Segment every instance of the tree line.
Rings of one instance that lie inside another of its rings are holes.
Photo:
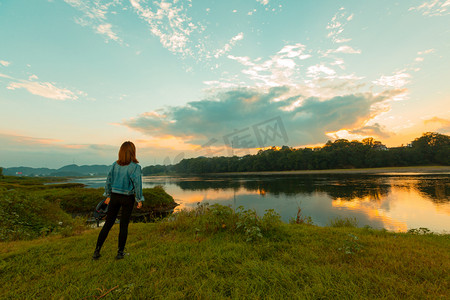
[[[322,147],[308,148],[294,148],[286,146],[279,148],[275,147],[265,150],[261,150],[256,154],[252,155],[225,157],[201,157],[185,159],[174,165],[156,165],[143,168],[143,175],[164,174],[174,173],[187,174],[219,173],[226,172],[284,171],[299,170],[312,170],[387,167],[429,165],[433,164],[444,165],[450,165],[450,136],[433,132],[427,132],[406,146],[388,148],[379,141],[369,138],[363,139],[362,141],[341,139],[329,141]]]

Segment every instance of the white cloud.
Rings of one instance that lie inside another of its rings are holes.
[[[344,61],[342,59],[338,59],[336,60],[332,63],[329,64],[333,65],[338,65],[339,66],[344,64]]]
[[[425,16],[445,16],[449,14],[450,14],[450,0],[429,0],[431,1],[426,1],[420,5],[418,6],[409,8],[409,11],[415,11],[413,10],[420,12]]]
[[[373,82],[373,83],[379,86],[388,87],[401,88],[408,84],[409,83],[409,79],[411,76],[410,74],[402,72],[397,73],[397,74],[390,76],[383,75],[378,79],[374,81]]]
[[[435,49],[429,49],[424,51],[420,51],[416,54],[420,55],[422,55],[429,54],[435,52]]]
[[[234,86],[249,87],[257,87],[263,89],[280,86],[289,86],[292,91],[296,91],[306,97],[315,96],[315,97],[326,98],[353,93],[360,92],[368,87],[367,82],[363,82],[364,77],[353,74],[344,73],[345,69],[344,60],[340,58],[335,58],[330,62],[321,62],[317,64],[306,66],[304,59],[311,57],[310,50],[307,50],[305,45],[299,44],[285,46],[268,59],[262,60],[261,58],[253,59],[247,56],[238,56],[228,55],[228,58],[237,62],[243,66],[242,74],[233,78],[221,78],[220,81],[210,81],[209,87],[213,86],[217,89],[210,89],[214,91],[223,86],[220,82],[226,80],[228,87],[234,82]]]
[[[241,57],[229,55],[228,58],[236,61],[246,67],[242,72],[242,73],[246,75],[253,81],[255,81],[257,86],[263,86],[270,87],[294,84],[298,76],[298,70],[303,60],[312,57],[306,50],[306,46],[302,44],[298,43],[297,44],[284,46],[281,50],[267,60],[263,61],[259,59],[252,60],[248,57]]]
[[[238,88],[243,85],[226,79],[221,78],[220,80],[204,81],[203,83],[211,88],[206,91],[213,92],[214,92],[218,90],[224,90],[234,88]]]
[[[242,40],[244,36],[243,32],[240,33],[236,35],[236,36],[231,39],[231,41],[237,41]]]
[[[199,33],[203,31],[203,27],[198,24],[194,24],[191,19],[187,15],[187,11],[181,2],[177,7],[177,1],[173,3],[163,2],[152,2],[155,6],[153,10],[149,5],[144,7],[145,3],[142,3],[138,0],[129,0],[138,16],[142,19],[149,25],[151,33],[159,38],[162,45],[170,51],[174,53],[193,56],[195,52],[195,46],[199,46],[199,44],[195,45],[191,40],[191,35],[196,31]]]
[[[32,94],[55,100],[75,100],[81,97],[87,98],[88,94],[82,91],[74,89],[70,90],[66,88],[62,88],[55,86],[55,83],[35,81],[39,79],[38,75],[32,74],[27,79],[23,79],[15,78],[11,76],[0,73],[0,78],[7,78],[6,88],[11,91],[23,88]],[[26,66],[31,67],[30,64]]]
[[[344,46],[341,46],[336,49],[331,49],[327,50],[326,54],[335,53],[355,54],[360,54],[361,52],[361,50],[356,50],[351,47],[347,45],[342,45]]]
[[[348,22],[352,20],[354,16],[354,14],[349,15],[345,12],[344,8],[340,8],[339,10],[333,17],[326,27],[329,30],[328,37],[331,38],[334,43],[342,43],[351,41],[351,38],[346,38],[340,37],[343,32],[344,32],[344,28],[347,23]]]
[[[10,65],[10,62],[2,60],[0,60],[0,65],[4,65],[2,66],[7,67]]]
[[[287,45],[282,48],[278,53],[280,55],[285,56],[289,58],[292,58],[297,57],[302,60],[305,59],[309,58],[312,56],[309,54],[304,54],[303,52],[305,51],[306,47],[305,45],[298,43],[299,44],[291,45]]]
[[[13,90],[23,88],[32,94],[40,96],[47,98],[58,100],[75,100],[79,97],[75,93],[67,89],[63,88],[59,88],[48,82],[41,82],[43,83],[28,81],[22,81],[18,82],[12,82],[8,85],[7,89]]]
[[[334,70],[323,65],[315,65],[313,66],[308,67],[308,71],[307,69],[308,76],[312,77],[316,77],[321,73],[331,76],[337,73]]]
[[[98,25],[97,30],[98,33],[106,35],[110,38],[109,39],[116,41],[119,40],[117,34],[112,31],[112,25],[108,23],[106,23]]]
[[[112,31],[112,24],[107,22],[107,14],[110,13],[112,14],[111,8],[121,4],[121,0],[99,1],[75,0],[63,0],[68,4],[78,10],[83,14],[81,17],[75,17],[74,20],[76,23],[82,26],[89,26],[93,28],[95,32],[103,35],[107,37],[106,41],[112,40],[120,43],[122,42],[117,33]]]
[[[254,63],[251,62],[249,57],[239,57],[231,55],[228,55],[228,58],[236,61],[245,66],[254,66]]]
[[[224,46],[222,49],[218,49],[214,55],[215,58],[218,58],[228,52],[231,51],[232,48],[236,43],[244,38],[244,36],[243,31],[235,36],[226,44]]]
[[[336,38],[333,40],[337,43],[343,43],[351,41],[351,39],[349,38],[344,38],[338,39],[340,38]]]
[[[296,63],[291,59],[286,59],[280,58],[276,60],[277,65],[280,67],[285,67],[289,69],[294,69],[296,65]]]
[[[8,75],[0,73],[0,77],[5,78],[12,79],[12,77]]]
[[[199,62],[205,62],[209,63],[213,60],[221,57],[232,49],[236,42],[242,39],[244,35],[244,32],[239,33],[226,44],[220,44],[217,39],[212,39],[210,35],[205,35],[207,27],[200,22],[195,22],[190,15],[190,10],[192,6],[192,1],[183,1],[175,0],[171,1],[163,0],[148,1],[144,0],[129,0],[129,6],[134,13],[148,25],[150,34],[158,38],[163,47],[167,49],[175,55],[179,55],[183,58],[191,58]],[[126,10],[125,1],[119,0],[107,0],[103,1],[95,0],[91,1],[85,0],[63,0],[68,4],[80,11],[83,14],[74,18],[76,23],[82,26],[88,26],[93,28],[96,33],[101,34],[106,38],[106,41],[112,40],[121,43],[123,43],[118,32],[118,26],[108,20],[109,15],[120,14],[120,11]],[[262,5],[267,6],[270,0],[258,0]],[[210,13],[211,9],[206,7],[206,14]],[[217,62],[213,61],[211,65],[215,66]],[[232,12],[238,12],[235,8]],[[253,13],[257,10],[253,8]]]
[[[433,49],[430,49],[426,50],[417,52],[418,55],[422,55],[421,56],[416,57],[414,61],[417,63],[423,62],[424,61],[424,57],[422,56],[427,55],[432,53],[436,50]],[[416,71],[418,71],[417,69]]]

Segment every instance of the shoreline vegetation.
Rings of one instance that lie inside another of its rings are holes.
[[[357,228],[349,221],[332,222],[329,227],[311,226],[301,212],[288,224],[280,222],[280,217],[272,210],[267,210],[264,216],[257,216],[254,211],[240,208],[235,212],[228,207],[217,205],[198,205],[195,210],[179,212],[157,223],[130,223],[127,250],[130,254],[122,261],[115,261],[118,226],[113,227],[110,240],[104,244],[100,261],[92,261],[91,257],[99,229],[90,229],[71,237],[49,236],[29,241],[0,242],[0,298],[17,299],[46,299],[50,297],[61,299],[141,299],[193,299],[248,299],[313,299],[321,298],[352,299],[448,299],[450,295],[450,284],[448,272],[450,268],[450,234],[434,234],[422,228],[406,233],[398,233],[368,228]]]
[[[35,238],[55,234],[60,234],[67,236],[78,233],[86,229],[86,223],[91,216],[97,204],[103,199],[104,188],[85,188],[85,184],[75,183],[61,183],[62,178],[45,178],[2,176],[0,180],[0,241],[5,241]],[[151,218],[172,209],[177,206],[172,196],[166,193],[162,186],[142,189],[146,201],[142,209],[133,211],[132,217]]]
[[[341,139],[329,141],[322,147],[308,148],[296,148],[287,146],[266,148],[259,150],[257,154],[246,154],[245,149],[240,149],[238,145],[231,149],[242,156],[230,156],[200,157],[184,159],[174,165],[159,165],[147,166],[142,169],[143,175],[201,174],[220,173],[274,172],[286,171],[291,172],[298,172],[320,170],[349,169],[381,168],[435,165],[450,166],[450,136],[432,132],[427,132],[406,146],[388,148],[379,141],[369,138],[363,139],[362,141]]]
[[[435,165],[431,166],[418,166],[396,167],[391,167],[351,169],[338,169],[316,170],[303,170],[281,171],[267,171],[245,172],[237,172],[215,173],[209,173],[204,175],[218,175],[223,176],[231,175],[229,176],[240,175],[303,175],[326,174],[404,174],[450,174],[450,166],[444,166]]]

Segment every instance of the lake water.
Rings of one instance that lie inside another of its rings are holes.
[[[199,203],[203,203],[228,205],[234,208],[241,206],[254,209],[262,216],[265,210],[272,209],[279,213],[285,223],[295,217],[300,207],[303,216],[310,216],[315,225],[324,226],[337,217],[344,217],[356,218],[359,228],[368,225],[374,228],[384,228],[391,231],[406,231],[413,228],[425,227],[435,232],[450,232],[450,174],[419,174],[335,175],[326,174],[322,175],[314,175],[240,176],[188,177],[162,176],[149,176],[143,178],[143,187],[164,186],[165,190],[180,204],[176,209],[193,208]],[[91,187],[104,187],[105,178],[89,178],[75,180]]]

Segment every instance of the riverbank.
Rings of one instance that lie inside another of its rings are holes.
[[[316,170],[303,170],[281,171],[270,171],[248,172],[239,172],[217,173],[209,173],[206,175],[221,175],[219,176],[227,175],[258,175],[304,175],[327,174],[396,174],[431,174],[435,173],[444,174],[450,174],[450,166],[411,166],[407,167],[392,167],[374,168],[352,169],[338,169]]]
[[[450,267],[450,235],[395,233],[379,230],[344,227],[319,227],[303,224],[272,224],[272,234],[262,231],[262,236],[256,240],[248,241],[248,236],[228,228],[229,218],[220,219],[220,213],[211,218],[194,220],[195,215],[180,217],[169,222],[130,224],[127,250],[131,254],[120,261],[114,261],[117,244],[118,226],[114,226],[102,250],[102,257],[97,261],[90,260],[98,233],[98,229],[90,230],[77,236],[63,238],[56,236],[29,241],[0,243],[0,299],[99,299],[130,299],[256,299],[263,298],[286,299],[375,299],[448,299],[450,295],[450,282],[447,274]]]
[[[19,177],[5,176],[0,179],[0,241],[31,239],[57,233],[68,235],[84,230],[86,221],[90,218],[93,223],[92,214],[97,204],[103,199],[104,188],[85,188],[85,185],[78,183],[56,183],[62,179],[47,178]],[[145,201],[142,209],[133,211],[131,218],[150,219],[156,216],[163,215],[177,206],[172,196],[166,193],[162,186],[154,186],[156,187],[143,189]]]

